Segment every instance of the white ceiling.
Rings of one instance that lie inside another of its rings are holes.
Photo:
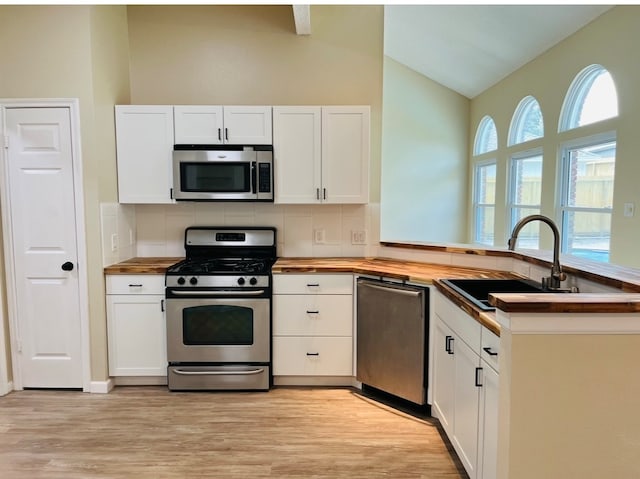
[[[439,83],[469,98],[473,98],[565,38],[569,36],[613,6],[609,5],[400,5],[394,6],[386,5],[384,19],[384,51],[386,55]]]

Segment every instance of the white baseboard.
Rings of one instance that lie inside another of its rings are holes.
[[[91,381],[90,386],[90,393],[94,393],[105,394],[109,393],[114,387],[115,385],[112,379],[110,378],[105,381]]]
[[[6,395],[14,389],[12,380],[7,382],[0,385],[0,396],[2,396]]]

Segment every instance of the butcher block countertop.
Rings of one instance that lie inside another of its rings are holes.
[[[119,263],[108,266],[104,268],[104,274],[112,275],[125,274],[129,275],[140,274],[165,274],[168,267],[180,261],[185,258],[171,257],[135,257]]]
[[[496,321],[494,312],[485,312],[478,309],[456,292],[441,284],[437,279],[452,278],[510,278],[518,276],[509,272],[381,258],[279,258],[272,268],[273,274],[286,273],[348,273],[382,277],[395,280],[428,285],[432,284],[449,299],[478,321],[496,334],[500,334],[500,327]],[[634,293],[606,294],[566,293],[514,294],[490,294],[490,302],[498,308],[506,312],[543,313],[630,313],[640,312],[640,294]],[[136,257],[104,268],[104,274],[165,274],[166,268],[183,259],[178,257]]]

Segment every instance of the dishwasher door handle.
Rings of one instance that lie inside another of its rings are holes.
[[[415,297],[419,296],[424,293],[422,291],[408,290],[402,289],[401,285],[396,285],[392,284],[381,286],[373,283],[365,282],[366,286],[371,288],[383,291],[388,292],[390,288],[396,292],[405,295]]]

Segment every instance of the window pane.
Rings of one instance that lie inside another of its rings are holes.
[[[515,112],[510,129],[510,135],[509,144],[514,145],[542,137],[544,133],[544,127],[542,113],[539,104],[535,98],[528,96],[522,100]]]
[[[615,168],[616,142],[612,142],[571,150],[568,168],[568,193],[565,204],[570,207],[599,208],[611,208],[613,203],[614,174]]]
[[[496,176],[496,164],[490,164],[477,167],[477,192],[476,203],[483,204],[495,204]]]
[[[598,261],[609,262],[610,237],[611,231],[611,214],[605,212],[601,213],[573,211],[564,211],[563,220],[564,252],[584,258]]]
[[[517,244],[517,248],[532,249],[539,249],[540,223],[539,221],[533,221],[524,226],[518,235]],[[512,213],[512,229],[518,221],[527,216],[540,213],[540,208],[513,208]]]
[[[614,117],[618,115],[617,100],[616,89],[611,76],[607,70],[601,70],[593,80],[581,106],[578,124],[580,126],[593,123],[605,119]]]
[[[489,245],[494,245],[494,220],[495,210],[494,206],[479,206],[476,208],[475,241],[478,243]]]
[[[533,157],[512,159],[512,181],[511,190],[512,196],[511,200],[514,205],[539,205],[541,200],[542,170],[542,155],[532,156]]]
[[[476,155],[495,150],[497,149],[497,131],[494,122],[491,117],[485,116],[481,121],[477,129],[476,138],[474,145],[474,155]]]

